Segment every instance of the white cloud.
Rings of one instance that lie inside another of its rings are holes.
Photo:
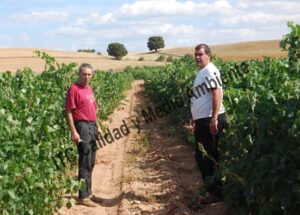
[[[299,15],[300,7],[300,2],[294,1],[290,1],[287,3],[286,1],[266,0],[262,2],[262,1],[253,0],[253,1],[246,0],[242,0],[237,2],[236,6],[232,9],[232,13],[222,17],[217,17],[222,26],[236,26],[236,27],[245,25],[254,29],[255,29],[259,26],[266,25],[273,26],[275,27],[279,25],[284,26],[287,21],[291,21],[298,22],[300,21],[300,13]]]
[[[255,36],[257,36],[259,32],[257,30],[248,28],[241,28],[237,29],[221,29],[209,31],[206,32],[206,34],[215,39],[219,38],[219,42],[220,41],[224,40],[225,41],[233,37],[234,37],[236,41],[246,40],[251,38],[255,38]]]
[[[281,14],[275,14],[259,12],[255,12],[251,13],[252,12],[248,13],[234,15],[230,17],[221,19],[221,24],[225,26],[228,25],[252,24],[256,25],[267,24],[276,23],[281,24],[291,20],[293,21],[300,20],[300,14],[291,14],[287,15]]]
[[[279,10],[285,10],[290,12],[293,11],[300,11],[300,2],[298,1],[271,1],[249,1],[241,0],[243,1],[238,1],[238,7],[244,9],[255,9],[274,10],[278,11]]]
[[[121,7],[118,13],[123,16],[138,16],[161,15],[167,15],[180,16],[184,15],[188,16],[197,15],[202,16],[216,12],[220,13],[224,13],[228,12],[231,8],[231,6],[228,1],[224,0],[219,0],[212,2],[214,3],[209,2],[205,2],[195,3],[194,1],[190,1],[180,2],[176,0],[142,0],[140,1],[136,1],[131,4],[126,4]]]
[[[78,27],[60,27],[60,28],[48,31],[46,34],[48,34],[52,36],[63,35],[75,36],[79,36],[86,35],[88,32],[88,30]]]
[[[164,34],[176,36],[177,35],[189,35],[193,34],[196,30],[196,28],[192,25],[176,25],[176,26],[172,24],[166,23],[165,24],[161,23],[160,25],[155,24],[150,26],[151,25],[143,26],[145,27],[140,27],[136,29],[138,34],[149,36],[159,34]]]
[[[99,22],[105,22],[103,23],[112,22],[116,20],[113,18],[113,13],[107,13],[109,14],[104,14],[106,15],[102,16],[100,20],[102,20]]]
[[[244,26],[246,27],[234,28],[223,28],[217,29],[205,30],[206,40],[207,38],[207,43],[212,44],[220,44],[233,43],[246,41],[267,40],[279,39],[282,38],[283,34],[285,33],[283,28],[280,26],[274,27],[264,26],[255,28]]]
[[[96,25],[100,25],[114,22],[116,21],[114,17],[113,18],[113,13],[108,13],[102,16],[101,17],[99,13],[92,13],[86,18],[78,18],[73,25],[76,26],[81,26],[94,24]]]
[[[55,22],[59,22],[66,21],[69,16],[69,15],[67,12],[55,10],[50,10],[48,11],[35,11],[28,14],[20,13],[15,14],[11,16],[12,19],[18,22],[27,23],[32,23]]]

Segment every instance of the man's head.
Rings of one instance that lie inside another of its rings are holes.
[[[208,45],[204,44],[200,44],[195,47],[195,61],[199,68],[202,69],[210,62],[211,58],[211,51]]]
[[[83,86],[84,86],[88,85],[92,76],[92,74],[93,70],[91,65],[87,63],[84,63],[80,65],[79,70],[79,74],[78,83]]]

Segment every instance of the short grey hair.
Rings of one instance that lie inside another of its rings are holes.
[[[93,70],[92,65],[88,63],[82,63],[79,67],[78,72],[79,70],[79,75],[82,73],[85,68],[89,68],[89,69]]]

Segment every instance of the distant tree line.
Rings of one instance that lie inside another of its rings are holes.
[[[94,53],[97,51],[94,49],[79,49],[78,52],[83,52],[90,53]]]
[[[90,53],[94,53],[97,51],[94,49],[79,49],[76,51],[81,52]],[[97,55],[102,55],[102,53],[101,52],[97,52]]]
[[[115,57],[116,60],[120,60],[125,56],[129,53],[128,52],[126,48],[123,44],[116,42],[109,44],[107,49],[108,55]],[[147,46],[151,52],[153,49],[156,53],[160,48],[164,48],[165,46],[164,40],[162,36],[152,36],[148,38]],[[97,51],[94,49],[79,49],[78,52],[94,53]],[[97,52],[97,55],[101,55],[101,52]],[[162,61],[162,59],[158,59],[158,61]],[[169,59],[169,61],[172,61],[172,59]]]

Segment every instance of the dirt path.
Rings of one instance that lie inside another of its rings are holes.
[[[93,173],[93,194],[97,196],[100,200],[97,207],[93,208],[77,205],[69,209],[64,208],[60,210],[58,214],[68,214],[73,215],[86,214],[115,215],[119,214],[123,215],[140,214],[166,214],[170,215],[177,214],[194,214],[217,215],[225,214],[225,204],[219,203],[199,208],[195,202],[195,198],[198,194],[198,190],[202,183],[199,171],[197,170],[192,147],[187,145],[181,138],[180,131],[167,123],[167,119],[163,118],[149,124],[145,123],[140,111],[149,105],[149,101],[145,99],[144,92],[144,81],[134,81],[132,85],[132,89],[127,92],[126,99],[122,101],[120,106],[112,115],[108,128],[112,131],[116,128],[123,126],[123,130],[127,126],[129,134],[109,144],[97,151],[96,164]],[[131,120],[139,120],[140,132]]]
[[[195,161],[193,147],[187,144],[183,137],[183,133],[182,128],[177,128],[169,122],[167,118],[159,118],[154,122],[147,124],[141,115],[141,110],[145,109],[148,105],[153,105],[145,98],[144,91],[144,86],[142,82],[136,95],[135,106],[133,106],[132,115],[133,118],[139,117],[141,129],[140,133],[132,133],[127,143],[123,188],[123,196],[119,213],[123,215],[139,215],[141,214],[146,215],[150,214],[161,215],[178,215],[192,215],[196,214],[207,215],[222,215],[226,214],[226,205],[221,202],[205,206],[199,205],[196,199],[199,195],[199,189],[203,184],[200,173]]]

